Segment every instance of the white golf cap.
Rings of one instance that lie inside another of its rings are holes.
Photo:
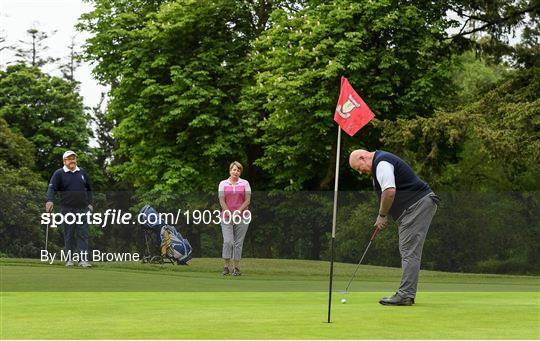
[[[74,151],[69,150],[65,152],[64,151],[63,158],[64,159],[72,155],[78,156],[77,155]]]

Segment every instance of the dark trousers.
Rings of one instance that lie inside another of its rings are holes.
[[[72,225],[64,221],[64,251],[67,255],[69,251],[75,252],[88,251],[89,226],[86,220],[86,217],[82,217],[82,224],[78,224],[76,220]],[[82,213],[86,214],[89,210],[87,207],[81,208],[74,208],[62,207],[61,211],[65,218],[66,214],[71,213],[75,214]]]

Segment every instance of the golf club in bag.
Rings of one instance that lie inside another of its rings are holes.
[[[345,291],[342,292],[348,295],[350,286],[355,277],[358,270],[369,248],[373,241],[381,230],[378,226],[373,232],[370,239],[368,244],[356,268],[349,281],[345,290]]]
[[[159,263],[163,264],[166,259],[172,263],[176,262],[179,265],[186,265],[192,258],[192,248],[188,240],[183,237],[181,233],[177,231],[175,227],[166,223],[166,222],[155,209],[146,204],[139,213],[140,217],[144,217],[144,222],[143,227],[145,231],[145,252],[142,261],[144,263]]]

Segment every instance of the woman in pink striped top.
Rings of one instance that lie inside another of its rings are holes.
[[[250,214],[248,207],[250,203],[251,193],[251,189],[248,181],[244,179],[240,178],[243,168],[239,162],[235,161],[230,164],[229,171],[230,177],[220,182],[218,190],[220,203],[222,210],[221,229],[222,227],[223,241],[222,257],[224,260],[224,266],[223,275],[230,275],[231,259],[232,257],[234,268],[232,272],[233,277],[241,275],[239,267],[244,239],[249,225],[249,220],[245,218]]]

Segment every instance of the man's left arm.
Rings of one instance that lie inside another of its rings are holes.
[[[393,203],[395,196],[395,192],[396,192],[395,188],[388,188],[382,192],[380,203],[379,212],[377,219],[374,225],[380,229],[382,229],[386,227],[388,223],[388,215]]]
[[[93,211],[93,205],[92,207],[93,198],[92,187],[90,178],[88,174],[85,170],[85,180],[86,178],[85,185],[87,193],[88,203],[88,208],[91,210],[89,211]]]

